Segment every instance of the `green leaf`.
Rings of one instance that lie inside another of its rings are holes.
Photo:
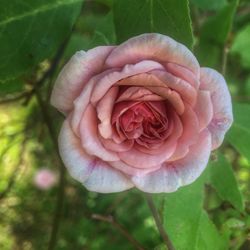
[[[191,0],[191,4],[192,3],[198,7],[204,10],[218,10],[222,8],[227,4],[227,0],[218,0],[220,1],[216,0]]]
[[[213,16],[207,19],[207,20],[204,24],[201,29],[200,40],[198,46],[197,53],[201,64],[212,67],[218,67],[218,62],[220,62],[221,52],[223,51],[223,47],[227,39],[232,26],[233,18],[238,4],[238,0],[234,0],[226,6],[219,11]]]
[[[203,200],[204,198],[203,187],[205,179],[205,175],[202,175],[196,182],[191,185],[187,186],[180,189],[175,193],[167,194],[165,199],[164,214],[164,225],[171,238],[176,249],[181,250],[190,250],[188,249],[197,250],[205,249],[209,250],[226,249],[226,248],[221,247],[227,245],[227,240],[221,235],[213,224],[208,217],[206,213],[203,209]]]
[[[250,161],[250,148],[249,144],[250,140],[250,126],[249,128],[250,120],[250,105],[248,104],[237,104],[235,103],[233,107],[234,118],[234,122],[228,134],[227,133],[227,138],[233,147],[234,147],[243,155]]]
[[[198,250],[223,250],[228,249],[228,238],[229,234],[226,232],[223,234],[219,234],[217,229],[216,227],[209,218],[206,212],[202,211],[200,218],[199,225],[199,229],[196,242],[196,246],[195,249]]]
[[[210,161],[208,168],[209,176],[209,182],[216,190],[218,194],[221,199],[229,202],[236,208],[240,211],[243,211],[244,207],[242,197],[235,177],[232,168],[230,164],[225,158],[222,154],[218,154],[218,158],[214,161]]]
[[[116,0],[114,3],[114,18],[116,31],[118,42],[122,42],[133,36],[135,36],[144,33],[149,33],[153,32],[165,34],[186,45],[187,47],[192,48],[193,42],[190,14],[189,13],[188,0],[125,0]]]
[[[32,68],[39,62],[44,59],[52,56],[58,47],[69,33],[78,15],[81,8],[82,0],[69,0],[65,1],[59,0],[28,0],[24,1],[20,0],[11,1],[7,0],[1,0],[0,25],[0,80],[4,80],[14,78]]]
[[[240,56],[242,65],[247,68],[250,68],[250,45],[249,47],[250,41],[250,24],[248,24],[248,25],[238,32],[236,36],[232,45],[230,53],[237,54]]]
[[[108,45],[115,44],[115,39],[116,41],[115,34],[115,30],[113,20],[113,13],[111,12],[104,17],[101,24],[96,27],[93,39],[91,43],[92,48],[93,47],[103,45]]]

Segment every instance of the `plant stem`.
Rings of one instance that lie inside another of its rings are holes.
[[[148,205],[151,211],[155,221],[156,225],[161,236],[164,241],[166,246],[168,250],[175,250],[175,249],[167,233],[164,229],[164,228],[160,219],[160,216],[158,211],[154,203],[152,196],[152,194],[147,193],[145,194],[147,201]]]

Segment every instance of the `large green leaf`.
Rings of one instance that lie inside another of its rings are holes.
[[[237,104],[235,103],[233,107],[234,118],[234,122],[232,126],[232,127],[227,135],[227,138],[231,144],[233,146],[250,161],[250,125],[249,127],[250,121],[250,105],[248,104]]]
[[[34,66],[42,60],[53,55],[55,51],[69,33],[80,11],[82,0],[69,0],[65,1],[61,0],[28,0],[24,1],[20,0],[15,0],[11,1],[7,0],[1,0],[0,23],[0,80],[4,81],[8,79],[16,77]]]
[[[218,0],[220,1],[216,0],[191,0],[190,2],[194,4],[198,7],[205,10],[217,10],[223,8],[227,4],[227,0]]]
[[[218,154],[218,158],[214,161],[210,161],[208,168],[209,178],[209,182],[216,190],[221,199],[230,202],[236,208],[241,211],[243,210],[243,202],[241,194],[235,177],[231,166],[229,163],[222,154]]]
[[[233,18],[238,4],[238,0],[233,0],[223,8],[214,15],[207,19],[207,20],[201,28],[200,35],[200,40],[198,45],[197,52],[199,59],[200,63],[205,66],[218,67],[218,63],[222,60],[220,60],[224,45],[227,39],[232,26]]]
[[[114,3],[114,18],[116,31],[118,42],[122,42],[133,36],[143,33],[147,33],[154,32],[165,34],[173,38],[191,48],[193,43],[192,31],[188,5],[188,0],[117,0]]]
[[[164,225],[171,238],[176,249],[181,250],[199,250],[203,249],[212,250],[226,249],[227,240],[221,235],[213,224],[208,217],[206,213],[203,209],[203,202],[204,196],[203,189],[205,178],[205,174],[194,183],[186,187],[179,189],[176,193],[167,194],[165,199],[164,214]]]

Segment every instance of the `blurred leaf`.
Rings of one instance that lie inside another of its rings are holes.
[[[110,12],[103,18],[102,23],[101,23],[96,27],[93,39],[91,43],[92,48],[93,47],[103,45],[110,45],[115,44],[115,30],[113,20],[113,16],[112,12]]]
[[[228,236],[229,236],[226,231],[224,234],[219,234],[219,233],[216,227],[209,218],[206,212],[202,211],[200,219],[198,232],[197,235],[196,247],[193,249],[200,250],[223,250],[228,249]]]
[[[190,185],[180,189],[176,193],[167,194],[165,199],[164,216],[164,224],[168,233],[173,242],[177,250],[188,250],[190,249],[195,250],[208,249],[206,250],[227,249],[221,247],[227,244],[226,240],[220,235],[216,228],[213,224],[208,217],[206,213],[203,209],[204,189],[203,191],[204,179],[204,174],[194,183]]]
[[[221,199],[229,202],[236,208],[240,211],[243,211],[244,207],[244,206],[241,194],[235,177],[232,168],[230,164],[225,158],[222,154],[218,154],[218,159],[214,161],[210,161],[208,169],[209,171],[209,182],[216,190]]]
[[[0,80],[4,80],[16,77],[34,66],[39,62],[44,59],[52,56],[55,51],[69,33],[78,15],[81,8],[82,0],[70,0],[66,1],[56,0],[26,0],[25,2],[20,0],[11,1],[7,0],[1,0],[0,25]]]
[[[231,48],[231,52],[240,56],[243,67],[250,68],[250,45],[249,47],[250,41],[250,24],[248,24],[248,25],[238,32],[235,38]]]
[[[198,7],[204,10],[218,10],[222,8],[227,4],[227,0],[218,0],[220,1],[216,0],[191,0],[191,3],[195,4]]]
[[[232,25],[233,19],[236,9],[239,0],[234,0],[225,7],[219,11],[213,16],[207,19],[207,20],[203,25],[200,32],[200,37],[199,46],[197,51],[200,63],[203,65],[213,67],[218,67],[218,63],[220,63],[221,52],[223,51],[223,47],[228,37]]]
[[[249,144],[250,140],[250,126],[249,128],[250,120],[250,105],[248,104],[237,104],[235,103],[233,107],[234,118],[234,122],[232,126],[232,127],[227,135],[227,138],[233,147],[234,147],[243,155],[250,161],[250,148]]]
[[[24,86],[24,82],[22,80],[18,79],[12,79],[14,80],[10,80],[2,83],[1,81],[0,84],[0,97],[5,96],[7,94],[12,94],[14,93],[23,91],[25,89]]]
[[[148,33],[155,32],[164,34],[169,36],[186,45],[187,47],[192,48],[193,42],[192,30],[191,25],[191,21],[189,11],[188,0],[125,0],[116,0],[114,3],[114,16],[116,32],[119,43],[124,41],[131,37],[144,33]]]

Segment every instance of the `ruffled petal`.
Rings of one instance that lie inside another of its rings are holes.
[[[181,97],[177,92],[172,90],[162,81],[155,75],[150,72],[146,73],[144,73],[131,76],[123,79],[118,82],[117,85],[122,86],[139,86],[147,88],[149,90],[155,94],[164,98],[165,99],[169,101],[176,110],[178,114],[182,114],[184,111],[184,105]]]
[[[128,64],[123,67],[122,70],[118,70],[109,74],[105,76],[99,81],[97,83],[95,87],[94,88],[93,93],[91,98],[91,102],[95,103],[101,99],[105,94],[108,90],[111,87],[117,82],[121,80],[130,76],[138,74],[143,73],[156,69],[164,69],[164,67],[160,64],[156,62],[147,60],[143,60],[145,61],[141,61],[134,65]]]
[[[59,136],[58,144],[59,146],[59,151],[62,159],[71,176],[75,179],[82,183],[89,177],[92,172],[95,165],[95,157],[88,155],[82,148],[81,142],[79,138],[75,136],[70,126],[69,120],[65,120],[61,129]]]
[[[106,75],[114,71],[114,69],[110,69],[110,70],[105,71],[93,77],[88,81],[83,90],[79,96],[79,97],[74,100],[74,108],[72,112],[71,123],[71,125],[74,131],[78,136],[79,134],[79,125],[86,108],[90,101],[91,95],[94,87],[96,83]]]
[[[110,167],[107,163],[97,160],[94,168],[91,174],[87,180],[85,181],[84,186],[90,191],[102,193],[109,193],[120,192],[131,188],[134,186],[133,184],[127,176],[123,174],[119,171],[114,168]]]
[[[174,118],[174,127],[175,125],[173,132],[167,140],[159,147],[161,148],[156,149],[156,154],[152,155],[154,154],[145,153],[135,147],[128,151],[118,153],[119,156],[121,160],[129,165],[134,166],[134,167],[143,169],[150,168],[157,166],[158,166],[171,157],[175,150],[178,139],[181,135],[183,130],[182,131],[182,126],[180,121],[179,120],[177,115],[175,115]]]
[[[173,75],[165,71],[159,70],[154,70],[150,72],[152,74],[165,84],[168,87],[174,90],[181,95],[182,98],[188,103],[192,106],[194,105],[196,101],[197,93],[196,89],[194,87],[184,80]]]
[[[98,126],[98,129],[101,136],[106,139],[112,137],[112,131],[113,131],[111,123],[111,118],[113,110],[113,107],[119,90],[118,87],[112,87],[99,102],[96,107],[98,119],[100,120],[100,122]]]
[[[196,112],[199,122],[200,131],[201,131],[208,126],[208,125],[211,121],[213,116],[213,107],[211,99],[210,92],[208,91],[198,91],[197,101],[195,107],[194,106],[194,111]]]
[[[175,161],[171,163],[166,163],[166,166],[174,169],[180,181],[180,185],[182,186],[190,184],[198,178],[204,170],[207,165],[211,151],[211,136],[210,132],[206,129],[200,133],[197,143],[190,147],[189,153],[182,159]]]
[[[143,176],[157,170],[162,166],[160,165],[158,165],[151,168],[141,169],[143,168],[136,168],[125,163],[126,162],[119,161],[115,161],[117,162],[109,162],[110,165],[116,169],[117,169],[127,175],[134,176]]]
[[[224,78],[221,74],[214,70],[209,68],[201,68],[201,89],[209,91],[210,93],[213,106],[213,116],[212,120],[209,125],[208,128],[211,133],[212,137],[212,148],[213,150],[217,148],[222,144],[225,134],[229,129],[232,124],[233,120],[232,107],[231,97],[226,83]]]
[[[190,50],[188,48],[169,37],[161,34],[150,33],[148,34],[143,34],[132,38],[123,43],[113,50],[111,54],[107,57],[106,64],[110,67],[121,67],[127,64],[133,64],[138,62],[142,60],[153,60],[161,62],[170,62],[178,64],[183,66],[191,70],[195,75],[199,77],[199,72],[200,68],[197,60]]]
[[[87,107],[80,124],[80,128],[81,142],[82,146],[87,153],[91,155],[96,156],[105,161],[117,161],[120,159],[119,158],[116,153],[111,151],[104,148],[100,141],[98,137],[97,126],[97,119],[95,110],[91,104],[90,103]]]
[[[64,67],[60,73],[55,83],[52,93],[50,101],[53,106],[64,113],[68,112],[72,109],[73,105],[73,101],[78,97],[87,81],[94,75],[100,72],[104,66],[104,62],[107,57],[110,53],[115,47],[111,46],[101,46],[90,50],[86,52],[82,51],[77,52]]]
[[[200,84],[199,79],[194,73],[187,68],[180,65],[173,63],[169,62],[165,64],[165,66],[166,70],[173,75],[184,80],[192,85],[196,90],[198,89]]]
[[[195,113],[187,103],[185,106],[185,111],[182,116],[180,116],[182,122],[183,128],[183,132],[180,138],[179,138],[177,146],[175,151],[174,154],[170,157],[169,161],[171,161],[179,159],[183,157],[187,154],[189,150],[189,146],[197,142],[199,131],[199,122]]]
[[[145,192],[153,193],[170,192],[174,192],[180,187],[191,183],[198,178],[205,168],[208,162],[211,150],[211,134],[206,130],[202,130],[204,131],[200,134],[198,142],[190,148],[189,154],[184,158],[180,160],[169,163],[163,164],[163,167],[156,171],[148,174],[144,176],[133,176],[131,179],[137,188]]]

